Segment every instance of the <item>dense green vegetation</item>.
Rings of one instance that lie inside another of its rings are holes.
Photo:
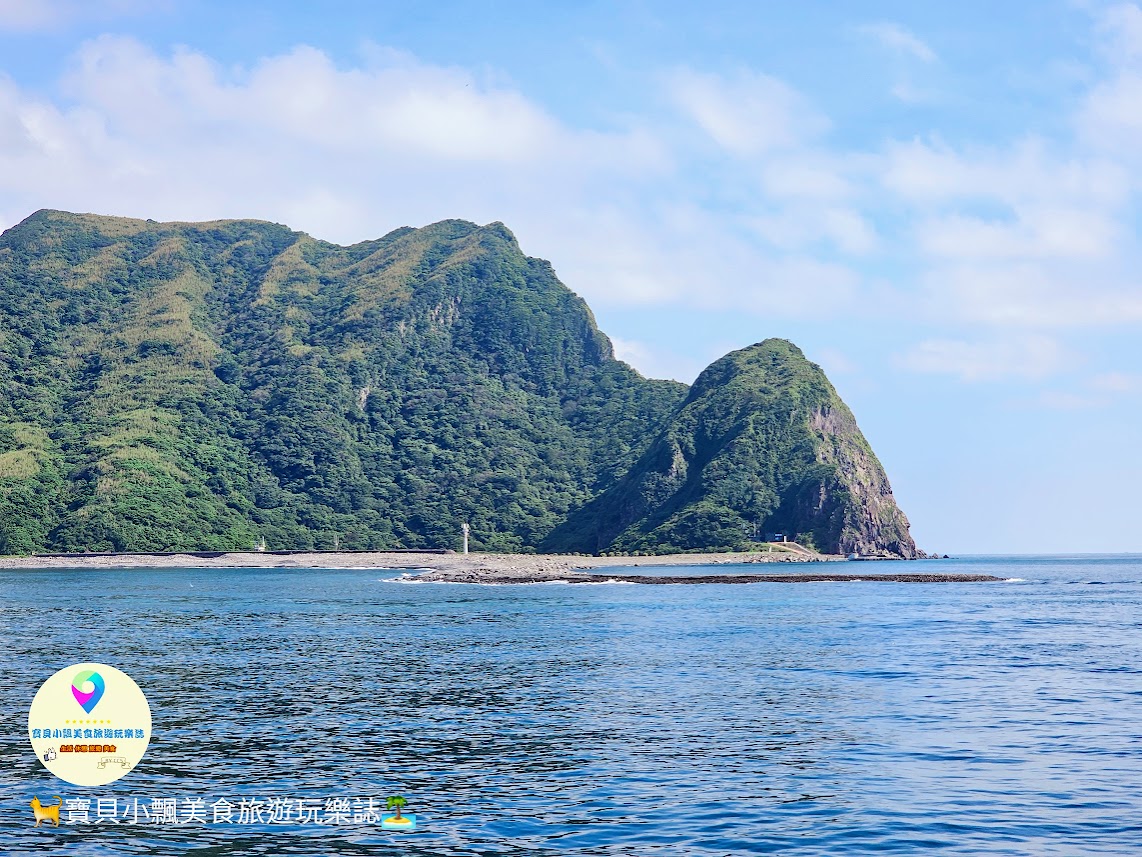
[[[832,465],[782,420],[811,420],[814,406],[836,399],[827,380],[797,352],[800,379],[785,392],[805,391],[801,409],[772,410],[785,400],[743,388],[715,363],[689,393],[681,383],[647,380],[616,359],[585,304],[559,282],[548,263],[524,256],[504,226],[448,221],[348,247],[333,246],[275,224],[250,221],[170,224],[43,211],[0,235],[0,552],[247,548],[263,537],[272,548],[455,547],[459,521],[470,521],[476,550],[656,550],[743,545],[758,527],[800,527],[790,495],[810,502],[815,485],[826,491],[836,525],[806,527],[821,548],[835,547],[859,522],[863,499],[842,489],[843,455]],[[754,438],[705,460],[708,447],[745,420]],[[678,483],[669,463],[679,455],[700,478]],[[642,511],[632,518],[625,497]]]
[[[905,518],[894,502],[884,472],[848,410],[820,369],[787,340],[769,340],[719,359],[700,375],[682,406],[631,470],[619,481],[572,515],[545,540],[543,547],[550,550],[600,550],[608,547],[624,551],[739,550],[755,547],[770,534],[780,533],[809,547],[836,552],[887,553],[911,557],[916,553]]]

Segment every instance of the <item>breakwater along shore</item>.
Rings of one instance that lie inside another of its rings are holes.
[[[556,582],[593,583],[609,580],[642,584],[854,581],[935,582],[967,582],[1000,580],[988,575],[921,573],[875,573],[870,565],[861,566],[867,573],[788,572],[779,574],[642,575],[610,574],[605,570],[638,567],[707,566],[780,563],[810,564],[844,562],[844,557],[811,553],[802,549],[770,552],[597,557],[593,556],[525,554],[463,554],[448,552],[323,552],[214,552],[46,555],[27,557],[0,557],[0,568],[45,569],[215,568],[354,568],[418,572],[415,579],[428,582],[519,584]]]
[[[561,575],[498,575],[491,573],[458,575],[429,573],[416,578],[432,582],[499,584],[545,583],[565,582],[571,584],[617,582],[643,584],[741,584],[767,582],[790,583],[835,582],[892,582],[915,583],[982,582],[997,582],[1003,579],[989,575],[961,574],[801,574],[794,573],[763,575],[742,574],[722,575],[717,574],[680,576],[662,575],[634,575],[587,573],[576,573]]]

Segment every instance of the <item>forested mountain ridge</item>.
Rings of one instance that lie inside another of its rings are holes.
[[[728,463],[673,504],[714,504],[731,513],[725,520],[698,515],[697,529],[673,526],[656,537],[649,505],[637,532],[584,517],[636,483],[665,432],[679,444],[695,417],[695,390],[719,387],[711,366],[691,391],[676,382],[647,380],[615,357],[585,303],[559,282],[548,263],[524,256],[506,227],[453,221],[395,231],[380,239],[341,248],[275,224],[253,221],[172,224],[41,210],[0,237],[0,552],[246,548],[263,536],[272,548],[453,547],[459,522],[469,520],[478,549],[511,551],[551,548],[649,550],[745,546],[767,522],[756,518],[766,504],[749,500]],[[860,531],[868,550],[914,551],[902,514],[903,535]],[[847,492],[856,510],[838,532],[858,530],[866,499]],[[819,548],[842,547],[818,527]],[[832,503],[839,482],[824,480],[821,487]],[[861,465],[883,472],[869,450]]]
[[[699,376],[683,403],[632,469],[593,501],[575,512],[547,538],[543,547],[554,550],[598,550],[602,545],[625,551],[719,548],[744,531],[758,541],[770,534],[797,534],[804,544],[832,552],[885,553],[912,558],[918,553],[909,533],[907,520],[896,505],[886,475],[849,411],[819,367],[809,362],[795,345],[774,338],[718,359]]]

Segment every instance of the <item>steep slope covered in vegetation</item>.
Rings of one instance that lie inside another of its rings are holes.
[[[611,547],[623,550],[738,549],[778,533],[830,552],[882,553],[913,558],[917,553],[903,513],[897,508],[884,472],[852,416],[818,366],[806,360],[800,350],[787,341],[772,339],[723,357],[700,374],[683,405],[630,472],[600,496],[575,513],[544,542],[545,549],[590,551]]]
[[[685,436],[711,427],[708,404],[737,395],[732,379],[714,364],[689,394],[682,384],[644,379],[614,356],[585,304],[559,282],[548,263],[524,256],[506,227],[447,221],[347,247],[333,246],[279,225],[250,221],[178,224],[42,211],[0,236],[0,552],[246,548],[262,537],[274,548],[452,547],[460,520],[471,522],[476,549],[523,550],[550,547],[646,549],[702,547],[718,539],[719,518],[692,508],[731,509],[746,530],[757,521],[816,521],[749,493],[770,483],[740,480],[752,451],[736,448],[681,494],[645,486],[661,455],[709,445]],[[833,459],[818,457],[820,503],[805,480],[798,482],[802,503],[830,509],[840,527],[813,529],[820,547],[851,543],[908,554],[911,543],[875,459],[862,440],[835,446]],[[839,401],[815,412],[821,431],[848,438],[851,415]],[[729,421],[767,423],[770,399],[745,397]],[[758,442],[772,462],[792,448],[775,424]],[[611,517],[619,496],[646,508],[617,529]],[[872,493],[856,491],[850,473],[865,473]]]

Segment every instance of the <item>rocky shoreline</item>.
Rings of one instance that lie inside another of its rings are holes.
[[[469,573],[430,573],[407,577],[422,582],[494,584],[560,583],[575,584],[599,583],[668,584],[737,584],[760,583],[861,582],[939,583],[958,582],[997,582],[1003,579],[989,575],[959,574],[822,574],[720,575],[716,574],[683,576],[659,575],[622,575],[573,572],[559,575],[497,574],[493,572]]]
[[[0,558],[0,569],[28,569],[235,568],[348,568],[405,571],[404,578],[421,582],[497,584],[622,582],[652,585],[657,584],[860,581],[925,582],[967,582],[1000,580],[986,575],[911,573],[876,573],[867,565],[868,573],[849,573],[713,574],[696,576],[609,574],[604,570],[614,568],[785,563],[804,564],[845,561],[841,556],[815,554],[800,548],[770,552],[597,557],[570,555],[479,554],[400,552],[204,552],[146,554],[82,554]]]
[[[868,565],[869,573],[802,572],[793,570],[772,574],[718,574],[688,575],[607,573],[606,568],[661,567],[665,570],[676,565],[732,565],[779,562],[801,564],[844,561],[844,557],[829,555],[778,555],[763,554],[688,554],[651,557],[535,557],[548,563],[518,562],[519,557],[498,557],[496,562],[475,562],[464,566],[456,564],[432,568],[416,575],[407,575],[401,579],[420,582],[494,584],[562,583],[579,584],[614,582],[648,585],[713,583],[738,584],[765,582],[789,583],[865,581],[934,583],[939,582],[981,582],[1002,580],[991,575],[875,572]]]

